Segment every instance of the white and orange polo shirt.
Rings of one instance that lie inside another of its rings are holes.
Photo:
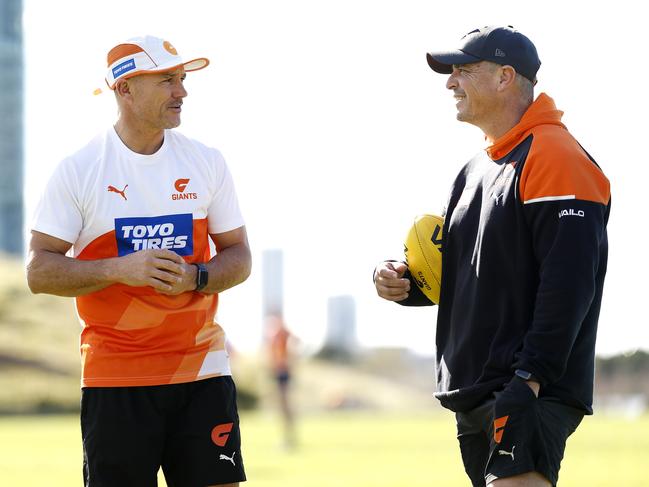
[[[175,251],[188,262],[204,262],[210,259],[209,235],[230,231],[244,225],[230,172],[220,152],[171,130],[165,131],[163,146],[153,155],[136,154],[126,147],[112,127],[79,151],[61,162],[53,174],[36,209],[32,229],[72,243],[74,258],[88,260],[118,257],[144,249],[165,248]],[[160,385],[193,381],[230,373],[224,330],[214,321],[219,296],[190,292],[175,296],[161,295],[151,288],[116,284],[96,292],[76,298],[77,311],[83,328],[80,341],[83,387]]]

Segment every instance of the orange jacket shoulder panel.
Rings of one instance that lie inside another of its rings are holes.
[[[555,125],[540,125],[530,130],[534,138],[522,172],[519,186],[521,199],[525,203],[547,200],[566,199],[576,199],[608,204],[610,197],[610,183],[602,172],[565,128]]]

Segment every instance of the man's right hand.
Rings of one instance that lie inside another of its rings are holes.
[[[27,268],[27,279],[30,290],[34,293],[42,293],[72,297],[80,296],[101,290],[115,283],[120,283],[136,287],[149,286],[161,293],[174,295],[195,289],[195,272],[192,266],[186,263],[183,258],[171,250],[161,249],[152,249],[139,251],[119,257],[91,260],[82,259],[65,256],[72,246],[70,242],[36,231],[32,231]]]
[[[379,264],[375,270],[375,285],[378,295],[386,300],[398,302],[407,298],[410,287],[410,281],[402,277],[408,269],[407,265],[402,262],[391,262],[387,261]]]
[[[135,287],[150,286],[160,292],[168,292],[172,290],[175,284],[181,282],[188,266],[182,257],[171,250],[161,249],[148,249],[139,251],[114,259],[112,263],[114,267],[111,272],[115,280],[124,284]]]

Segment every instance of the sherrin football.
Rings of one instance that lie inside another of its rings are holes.
[[[404,244],[404,250],[405,258],[414,281],[429,300],[439,305],[441,280],[442,276],[442,232],[444,221],[442,217],[428,214],[424,214],[416,217],[406,237]]]

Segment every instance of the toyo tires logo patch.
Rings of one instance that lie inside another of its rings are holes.
[[[119,256],[127,255],[140,250],[153,249],[167,249],[175,251],[179,255],[187,256],[193,254],[193,219],[192,214],[178,214],[150,217],[139,217],[119,218],[115,219],[115,231]]]

